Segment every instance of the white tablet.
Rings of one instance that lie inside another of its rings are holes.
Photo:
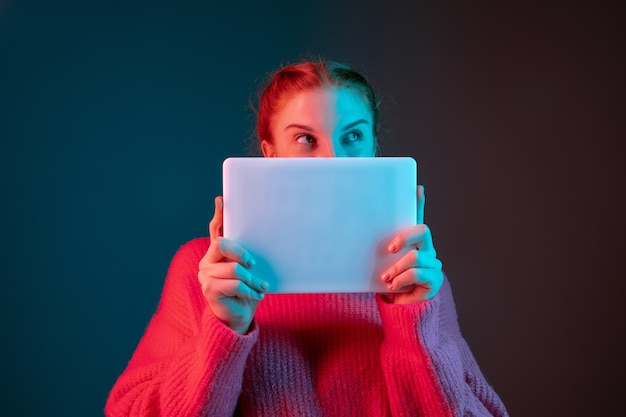
[[[269,293],[387,292],[386,286],[380,280],[381,274],[405,253],[389,254],[386,248],[391,238],[399,231],[416,223],[416,199],[417,165],[414,159],[407,157],[383,157],[379,158],[228,158],[223,162],[224,236],[237,242],[250,252],[257,262],[251,273],[269,282]]]

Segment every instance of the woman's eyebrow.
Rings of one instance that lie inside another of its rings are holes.
[[[299,124],[293,123],[286,126],[284,130],[287,130],[291,128],[294,128],[307,131],[309,132],[313,132],[315,130],[311,127],[306,125],[303,125]]]
[[[300,124],[296,123],[292,123],[292,124],[287,125],[284,130],[287,130],[291,128],[295,128],[301,130],[312,132],[316,129],[307,125]],[[349,123],[342,128],[342,131],[344,131],[352,128],[360,124],[369,124],[369,121],[365,119],[360,119],[353,122]]]
[[[364,124],[370,124],[368,123],[370,122],[365,119],[359,119],[359,120],[349,123],[348,124],[344,126],[342,130],[345,131],[354,127],[355,126],[363,123]]]

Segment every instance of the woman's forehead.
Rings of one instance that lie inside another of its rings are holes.
[[[327,87],[305,90],[295,94],[284,100],[279,107],[276,113],[275,122],[279,125],[294,123],[319,123],[339,125],[343,123],[349,123],[359,119],[366,119],[371,125],[372,113],[360,95],[350,89],[333,87]]]

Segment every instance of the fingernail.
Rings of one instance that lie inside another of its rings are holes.
[[[247,266],[250,267],[254,267],[256,263],[257,262],[253,259],[255,258],[249,258],[247,261]]]
[[[269,288],[269,283],[265,281],[263,281],[262,280],[261,285],[262,290],[267,291]]]
[[[388,250],[393,253],[395,253],[396,249],[396,245],[393,243],[388,246]]]
[[[383,274],[382,278],[383,282],[387,282],[388,281],[390,277],[390,273],[387,273]]]

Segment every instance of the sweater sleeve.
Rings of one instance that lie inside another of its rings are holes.
[[[181,247],[171,262],[159,305],[130,361],[110,392],[105,409],[106,415],[110,417],[127,416],[231,416],[235,409],[241,389],[245,361],[258,336],[255,324],[247,335],[241,336],[229,329],[214,316],[202,294],[197,278],[199,261],[208,248],[208,238],[194,240]]]
[[[388,304],[379,294],[377,301],[383,324],[385,338],[381,350],[381,359],[389,396],[392,415],[465,416],[508,416],[506,409],[497,394],[484,378],[466,342],[460,332],[450,286],[446,278],[442,287],[436,296],[429,300],[417,304],[405,305]]]

